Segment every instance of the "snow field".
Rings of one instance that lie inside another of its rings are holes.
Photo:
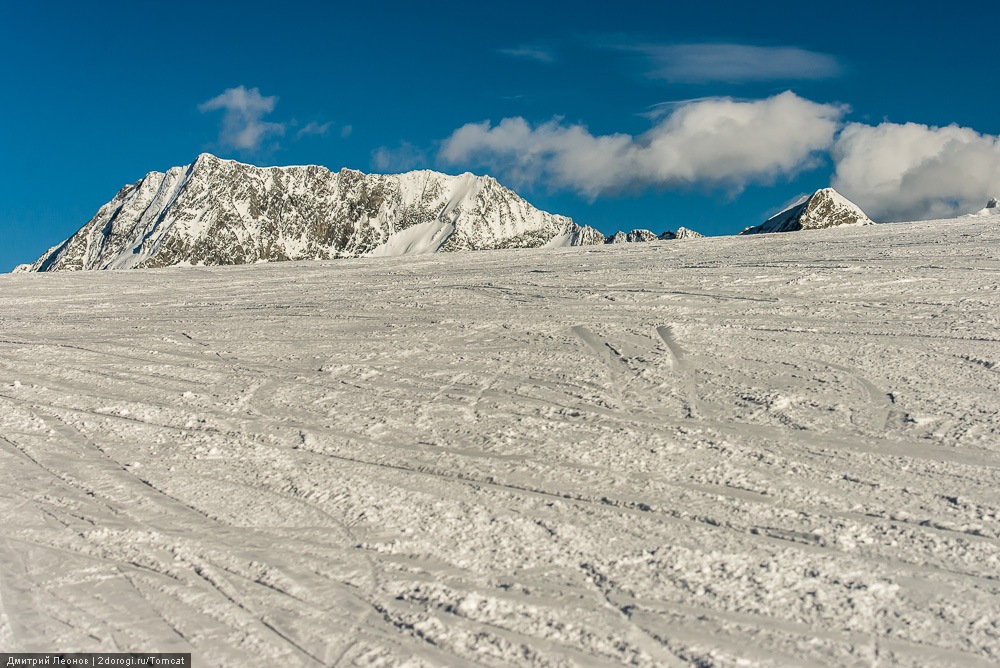
[[[7,651],[191,651],[198,665],[289,665],[990,666],[1000,661],[1000,310],[1000,224],[988,218],[734,238],[248,266],[0,276],[0,644]]]

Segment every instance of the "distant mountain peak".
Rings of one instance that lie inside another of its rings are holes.
[[[700,238],[705,237],[701,233],[682,226],[678,228],[675,234],[675,238],[679,240],[685,239]]]
[[[655,241],[661,238],[649,230],[643,229],[635,229],[629,232],[620,231],[611,236],[606,239],[605,243],[612,244],[631,243]]]
[[[984,208],[974,213],[968,215],[975,217],[996,216],[1000,215],[1000,200],[991,197]]]
[[[760,225],[744,229],[740,235],[819,229],[847,225],[857,226],[874,224],[858,206],[832,188],[823,188],[810,195],[801,198]]]
[[[555,242],[571,246],[604,241],[596,230],[575,224],[570,218],[541,211],[491,177],[466,173],[455,176],[424,170],[391,175],[369,174],[345,168],[335,172],[321,166],[257,167],[202,152],[192,164],[152,173],[125,187],[73,236],[51,249],[31,266],[34,271],[112,269],[190,265],[216,265],[295,260],[541,246]]]

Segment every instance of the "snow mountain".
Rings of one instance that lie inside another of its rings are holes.
[[[859,207],[832,188],[824,188],[804,197],[758,226],[749,227],[740,232],[741,235],[819,229],[845,225],[857,226],[874,224]]]
[[[570,218],[541,211],[489,176],[463,175],[451,176],[427,170],[391,175],[367,174],[346,168],[334,173],[322,166],[256,167],[204,153],[191,164],[149,174],[124,188],[73,236],[48,251],[33,264],[18,269],[33,271],[119,269],[184,265],[217,265],[378,255],[397,255],[445,251],[603,244],[604,236],[592,228],[577,225]]]
[[[1000,215],[1000,201],[996,198],[992,198],[987,202],[986,207],[970,215],[972,217],[980,217]]]
[[[646,229],[635,229],[629,232],[620,231],[609,237],[605,238],[604,243],[609,244],[634,243],[640,242],[661,241],[680,239],[686,239],[703,237],[703,235],[693,230],[683,227],[679,227],[676,232],[668,230],[658,235]]]
[[[675,234],[674,238],[679,240],[684,239],[701,238],[705,236],[700,233],[690,229],[682,226],[683,227],[679,227]]]

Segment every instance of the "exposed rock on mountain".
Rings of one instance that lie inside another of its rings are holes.
[[[594,229],[577,225],[569,218],[540,211],[490,177],[468,174],[450,176],[427,170],[394,175],[371,175],[346,169],[334,173],[320,166],[256,167],[202,153],[192,165],[147,174],[142,180],[126,186],[73,236],[44,254],[30,268],[34,271],[111,269],[188,265],[215,265],[376,255],[396,255],[432,252],[603,243],[603,236]]]
[[[858,206],[831,188],[824,188],[809,196],[803,198],[758,226],[749,227],[740,232],[741,235],[819,229],[845,225],[867,225],[874,224]]]
[[[701,238],[705,236],[693,230],[684,227],[680,227],[677,231],[674,238],[679,240],[684,239]]]
[[[992,198],[987,202],[986,207],[970,215],[977,217],[1000,215],[1000,201],[996,198]]]
[[[606,239],[605,243],[613,244],[642,242],[655,241],[661,238],[656,235],[651,231],[643,229],[636,229],[627,233],[620,231]]]
[[[579,228],[572,235],[571,243],[566,245],[580,246],[599,245],[605,243],[606,240],[603,234],[594,228],[587,226],[576,226]]]

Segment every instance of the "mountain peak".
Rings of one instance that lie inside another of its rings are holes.
[[[644,229],[635,229],[629,232],[619,231],[612,236],[606,239],[605,243],[610,244],[630,243],[656,241],[661,238],[651,231]]]
[[[819,229],[845,225],[869,225],[874,224],[859,207],[834,189],[829,187],[818,190],[812,194],[798,199],[792,204],[770,218],[761,225],[747,228],[740,235]]]
[[[985,207],[978,211],[969,215],[973,217],[1000,216],[1000,201],[996,198],[990,198]]]
[[[698,232],[688,228],[682,226],[678,228],[675,234],[675,238],[678,240],[698,238],[702,238],[704,235]]]
[[[242,165],[245,163],[230,159],[221,158],[211,153],[205,152],[201,152],[196,158],[187,168],[193,169],[209,167],[215,167],[221,164],[226,163],[237,165]]]
[[[568,218],[539,210],[492,178],[468,173],[452,176],[428,170],[391,175],[365,173],[346,169],[334,172],[320,166],[256,167],[203,152],[189,165],[152,173],[124,188],[74,235],[45,254],[31,267],[36,271],[140,268],[179,265],[216,265],[345,257],[542,246],[558,240],[574,246],[590,240],[591,234]]]

